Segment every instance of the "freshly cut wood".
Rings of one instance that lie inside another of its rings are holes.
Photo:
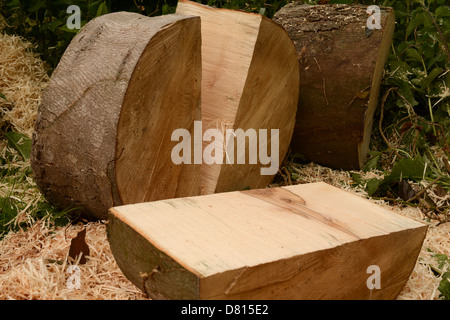
[[[426,225],[387,210],[359,196],[324,183],[314,183],[285,187],[233,192],[144,203],[111,208],[107,228],[108,237],[113,255],[125,276],[154,299],[394,299],[400,293],[413,269],[427,230]]]
[[[300,153],[308,160],[334,168],[351,169],[359,169],[363,167],[369,146],[374,112],[377,106],[383,70],[391,45],[394,28],[394,11],[390,8],[382,8],[369,17],[367,6],[342,5],[301,5],[296,2],[287,5],[275,14],[273,20],[284,27],[296,46],[302,81],[296,124],[291,144],[292,153]]]
[[[177,14],[201,16],[202,47],[202,125],[203,133],[210,129],[219,129],[223,138],[227,135],[226,130],[242,130],[249,135],[246,142],[242,139],[243,135],[229,135],[234,144],[227,144],[225,139],[216,136],[212,140],[204,139],[204,153],[215,155],[218,160],[211,164],[203,161],[201,182],[203,194],[266,187],[272,180],[278,170],[278,166],[287,153],[295,122],[295,115],[298,101],[299,81],[299,73],[295,47],[285,30],[271,20],[259,15],[240,11],[214,8],[202,5],[195,2],[180,0],[176,10]],[[258,149],[257,159],[252,164],[248,155],[256,144]],[[262,163],[261,150],[265,156],[271,154],[270,164]],[[267,142],[260,130],[267,130]],[[265,174],[260,171],[262,167],[270,167]],[[273,134],[272,129],[278,130],[279,138]],[[244,159],[241,152],[245,152],[245,162],[237,159]],[[216,152],[208,152],[213,148]]]
[[[52,202],[64,208],[74,207],[87,218],[105,219],[110,206],[199,194],[199,165],[175,165],[171,160],[171,152],[176,143],[171,141],[171,134],[176,129],[185,129],[193,133],[194,121],[200,119],[201,46],[200,17],[173,15],[151,18],[133,13],[120,12],[102,16],[91,21],[80,31],[70,44],[53,74],[42,101],[36,123],[31,161],[35,181],[45,196]]]

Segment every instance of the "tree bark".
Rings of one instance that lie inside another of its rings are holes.
[[[91,21],[79,32],[68,47],[56,69],[44,94],[37,118],[33,140],[31,163],[36,183],[47,199],[65,209],[74,208],[85,217],[93,219],[106,219],[108,209],[115,205],[193,195],[199,194],[199,165],[175,165],[171,160],[171,151],[176,142],[171,142],[171,135],[174,129],[183,128],[192,132],[194,120],[200,120],[201,45],[200,18],[191,16],[171,15],[150,18],[134,13],[119,12],[102,16]]]
[[[336,5],[301,5],[291,2],[275,14],[273,20],[284,27],[296,46],[302,82],[295,128],[291,144],[292,153],[300,153],[308,160],[334,168],[349,169],[362,169],[369,147],[374,112],[377,106],[383,70],[389,51],[394,29],[394,14],[392,8],[381,8],[378,22],[381,29],[367,28],[368,15],[366,6]]]

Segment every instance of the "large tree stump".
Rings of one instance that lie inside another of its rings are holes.
[[[175,13],[182,14],[197,15],[201,17],[202,42],[202,126],[204,134],[210,129],[219,129],[225,137],[227,130],[241,130],[250,134],[245,144],[240,134],[234,140],[234,147],[217,138],[212,142],[204,138],[203,150],[208,154],[214,148],[216,153],[225,150],[214,163],[203,163],[201,183],[203,194],[265,187],[271,182],[288,150],[294,126],[298,99],[299,81],[299,73],[295,47],[285,30],[271,20],[259,15],[241,11],[213,8],[189,1],[180,0]],[[257,145],[258,152],[257,158],[253,164],[249,158],[249,152],[256,153],[252,146]],[[261,151],[267,155],[271,154],[270,164],[261,162]],[[267,130],[267,145],[262,136],[260,129]],[[275,141],[272,129],[279,130],[279,140]],[[245,151],[245,158],[240,156]],[[254,135],[249,133],[254,130]],[[272,146],[278,142],[278,146]],[[262,167],[266,172],[261,171]]]
[[[309,160],[331,167],[346,169],[360,169],[363,165],[368,151],[374,112],[377,106],[380,86],[383,70],[389,51],[394,29],[394,14],[391,8],[382,8],[379,16],[381,29],[366,28],[369,16],[366,6],[334,5],[317,5],[313,6],[290,3],[276,13],[273,20],[284,27],[296,46],[302,82],[295,128],[291,144],[292,153],[300,153]]]
[[[427,231],[426,225],[382,208],[358,196],[323,183],[313,183],[277,188],[232,192],[136,204],[111,208],[107,229],[108,239],[116,261],[126,277],[154,299],[394,299],[402,290],[414,267]]]
[[[175,15],[149,18],[138,14],[121,12],[102,16],[91,21],[80,31],[70,44],[53,74],[42,101],[36,123],[31,161],[35,181],[45,196],[52,202],[64,208],[75,207],[88,218],[105,219],[110,206],[116,205],[199,194],[199,165],[175,165],[171,160],[171,152],[176,143],[171,141],[171,133],[180,127],[193,132],[194,120],[200,120],[201,44],[200,21],[198,17]]]

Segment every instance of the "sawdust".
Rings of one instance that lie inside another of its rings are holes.
[[[25,134],[31,137],[42,93],[47,84],[49,79],[45,65],[39,57],[32,51],[33,47],[32,44],[17,36],[9,35],[0,33],[0,91],[7,99],[0,98],[0,127],[7,125],[11,125],[14,130]]]
[[[54,229],[43,221],[39,221],[26,230],[8,234],[0,243],[0,299],[55,300],[64,299],[103,300],[144,299],[145,295],[137,288],[127,280],[118,267],[110,250],[106,235],[105,225],[101,223],[89,223],[85,226],[77,225]],[[86,241],[91,251],[86,263],[82,265],[68,257],[69,248],[71,239],[84,227],[86,228]],[[74,285],[76,272],[69,267],[72,265],[77,266],[79,271],[80,287],[78,288]]]

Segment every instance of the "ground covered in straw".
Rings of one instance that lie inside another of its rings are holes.
[[[0,299],[147,299],[145,295],[126,279],[118,267],[110,250],[106,235],[106,225],[102,222],[72,225],[56,228],[44,220],[34,222],[28,229],[9,233],[0,243]],[[450,223],[437,225],[431,221],[425,242],[413,272],[403,291],[397,299],[427,300],[439,298],[438,286],[441,279],[432,272],[432,267],[438,267],[434,253],[450,255]],[[351,186],[351,178],[348,172],[335,170],[312,164],[303,166],[293,165],[306,182],[323,181],[365,197],[365,192]],[[81,265],[69,258],[68,254],[71,240],[82,228],[86,228],[86,242],[90,249],[90,255],[85,264]],[[393,207],[382,201],[371,200],[398,213],[425,223],[426,219],[419,209],[408,207]],[[68,267],[74,264],[79,266],[81,287],[77,289],[70,289],[68,283],[71,279],[71,273]]]
[[[104,222],[68,225],[56,227],[48,217],[35,220],[29,211],[43,198],[29,176],[14,185],[0,180],[0,197],[14,197],[28,204],[10,224],[18,226],[22,223],[23,227],[14,232],[9,232],[0,242],[0,299],[147,299],[145,295],[126,279],[118,267],[110,250],[106,235],[106,227]],[[0,91],[7,99],[0,99],[0,125],[31,136],[41,94],[46,85],[48,78],[44,64],[30,49],[31,45],[19,38],[0,33]],[[437,299],[439,295],[438,286],[441,278],[434,273],[432,269],[437,267],[436,253],[450,255],[450,223],[438,223],[425,217],[418,208],[389,205],[386,201],[370,199],[375,202],[398,213],[429,224],[429,230],[417,263],[409,280],[398,299]],[[368,198],[363,186],[356,186],[349,172],[330,169],[313,164],[301,165],[288,162],[281,171],[279,178],[286,178],[283,174],[284,170],[295,173],[302,179],[295,183],[303,183],[323,181]],[[69,249],[71,241],[82,228],[86,228],[86,242],[90,249],[90,255],[84,265],[69,258]],[[17,156],[17,160],[7,166],[16,166],[19,173],[29,171],[29,163]],[[71,265],[77,265],[81,282],[78,289],[73,287]],[[13,152],[2,139],[0,145],[0,153]],[[376,176],[378,172],[360,173],[363,177]]]

